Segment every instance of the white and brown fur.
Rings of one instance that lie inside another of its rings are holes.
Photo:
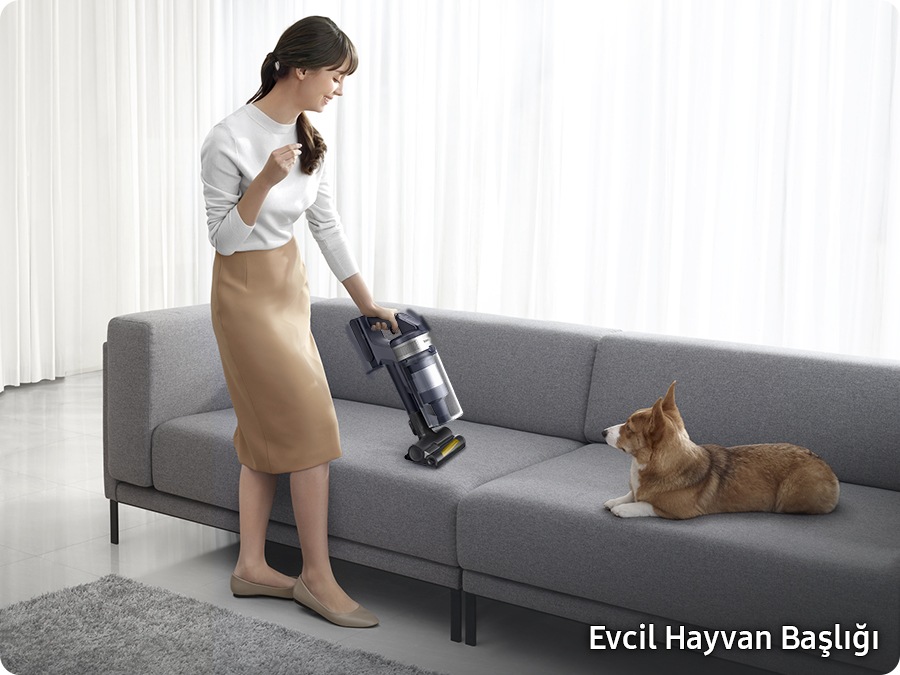
[[[641,409],[632,414],[625,423],[607,428],[602,434],[609,445],[632,455],[629,494],[607,501],[604,506],[619,517],[656,516],[673,519],[686,519],[714,513],[759,511],[764,512],[815,514],[829,513],[836,507],[839,496],[839,481],[826,462],[806,448],[786,443],[747,445],[727,448],[716,445],[697,445],[690,440],[675,401],[673,381],[664,397],[657,400],[651,408]]]

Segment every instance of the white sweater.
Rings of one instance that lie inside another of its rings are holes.
[[[220,254],[228,256],[237,251],[272,249],[288,243],[294,235],[294,225],[305,212],[310,230],[333,273],[341,281],[358,272],[358,266],[345,238],[340,217],[335,207],[328,153],[312,176],[301,171],[299,158],[289,174],[268,193],[255,224],[249,225],[243,222],[236,206],[252,180],[261,172],[272,150],[297,141],[296,125],[278,123],[252,104],[246,104],[218,123],[208,134],[201,148],[201,178],[203,183],[210,242]]]

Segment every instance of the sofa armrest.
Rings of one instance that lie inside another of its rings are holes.
[[[106,454],[107,470],[114,479],[142,486],[152,486],[151,457],[151,437],[154,429],[163,422],[182,416],[229,408],[232,404],[226,385],[211,320],[209,303],[123,315],[109,320],[107,336],[106,393],[107,403],[104,427],[108,445]]]

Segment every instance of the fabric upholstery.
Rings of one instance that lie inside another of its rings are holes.
[[[446,310],[411,307],[425,317],[431,329],[432,337],[464,412],[463,418],[469,421],[584,441],[584,417],[597,339],[612,332],[605,329]],[[337,299],[317,303],[312,314],[312,327],[334,397],[401,408],[400,399],[384,368],[366,377],[367,367],[346,332],[348,322],[360,314],[350,300]]]
[[[343,455],[331,464],[329,527],[333,556],[456,588],[467,583],[473,592],[582,620],[599,608],[609,617],[647,617],[716,630],[773,627],[790,623],[809,629],[863,623],[880,631],[881,648],[862,660],[850,657],[854,665],[883,670],[900,652],[896,627],[900,608],[900,427],[895,409],[900,398],[900,364],[413,307],[424,315],[465,413],[449,427],[467,438],[467,448],[436,470],[403,459],[413,436],[393,385],[384,371],[369,375],[346,329],[357,310],[348,300],[313,300],[312,327],[336,404]],[[225,529],[237,530],[239,466],[232,441],[236,420],[226,389],[207,304],[117,317],[110,322],[104,350],[104,454],[107,497]],[[784,440],[807,446],[829,462],[843,482],[839,509],[827,516],[739,514],[709,516],[689,521],[615,518],[602,503],[627,492],[630,457],[599,442],[602,430],[655,401],[676,378],[676,398],[694,441],[727,445]],[[279,476],[269,537],[296,546],[288,476]],[[822,657],[798,653],[759,656],[758,663],[790,673],[813,672]],[[855,669],[831,658],[823,668],[848,673]],[[748,651],[732,658],[753,661]]]
[[[857,665],[880,666],[900,648],[896,629],[900,606],[900,514],[900,493],[842,483],[841,501],[833,514],[814,516],[775,514],[717,514],[684,521],[655,518],[618,518],[603,507],[605,501],[628,493],[630,456],[602,444],[595,444],[507,475],[466,494],[459,507],[459,563],[465,569],[682,622],[726,630],[761,628],[779,631],[784,624],[820,631],[839,623],[855,631],[856,621],[880,632],[881,649],[864,659],[843,655]]]
[[[622,422],[637,409],[651,406],[676,379],[676,400],[691,439],[698,444],[714,443],[725,446],[769,442],[788,442],[806,446],[828,462],[842,481],[900,491],[900,363],[719,342],[632,333],[608,335],[599,343],[587,416],[586,435],[590,440],[601,442],[603,428]]]
[[[335,400],[344,455],[330,464],[329,531],[333,536],[450,565],[457,565],[456,510],[462,496],[479,485],[503,475],[580,447],[575,441],[456,420],[451,430],[466,437],[467,447],[437,469],[415,464],[403,458],[409,445],[416,440],[408,428],[406,412],[363,403]],[[232,409],[180,417],[160,425],[153,434],[153,485],[160,491],[237,511],[239,467],[231,438],[235,420]],[[272,518],[285,523],[294,523],[286,477],[281,476]]]

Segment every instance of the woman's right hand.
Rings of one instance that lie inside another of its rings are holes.
[[[259,176],[269,187],[273,187],[284,179],[295,165],[300,154],[302,145],[299,143],[292,143],[274,150],[269,156],[266,163]]]
[[[248,188],[237,203],[237,211],[244,224],[252,228],[255,224],[261,209],[270,189],[283,180],[288,174],[297,161],[302,144],[292,143],[272,151],[262,170],[251,182]]]

